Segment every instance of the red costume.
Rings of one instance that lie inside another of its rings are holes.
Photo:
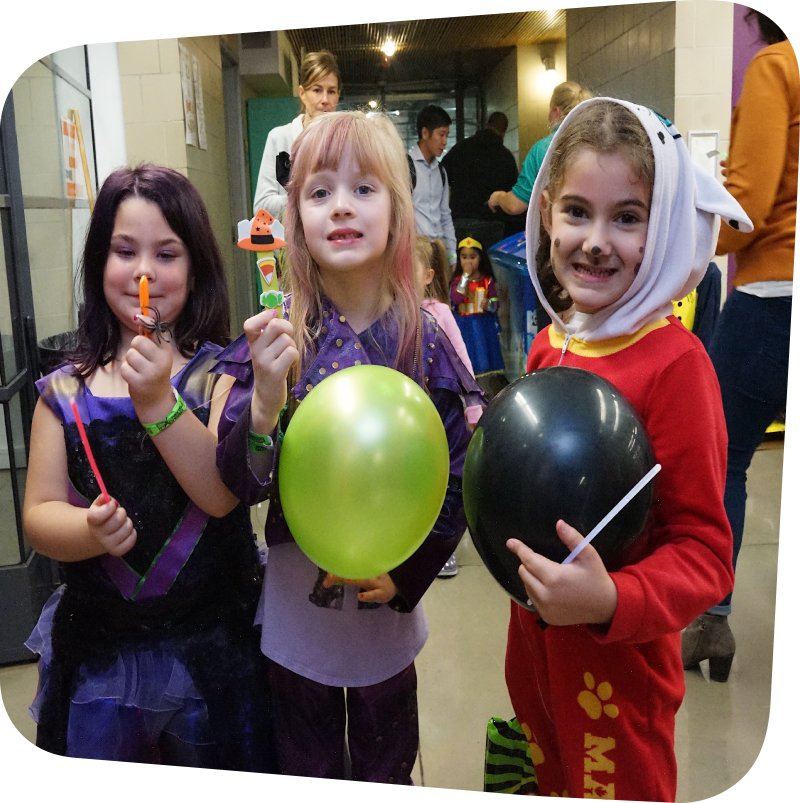
[[[723,504],[727,438],[716,376],[701,343],[672,316],[646,325],[636,334],[590,343],[571,338],[562,357],[565,336],[548,327],[535,338],[528,360],[528,370],[561,364],[589,370],[613,382],[643,418],[661,469],[655,480],[653,509],[646,529],[623,556],[619,566],[607,566],[617,587],[618,603],[611,625],[549,626],[543,630],[538,617],[512,602],[505,675],[516,716],[527,730],[541,795],[674,801],[677,779],[673,745],[675,716],[685,692],[680,653],[680,630],[732,588],[731,536]]]
[[[528,267],[535,290],[553,323],[534,338],[527,369],[564,365],[589,370],[612,382],[642,416],[661,470],[654,480],[653,505],[644,531],[608,570],[617,590],[617,606],[610,622],[602,625],[545,626],[538,616],[513,602],[506,660],[506,679],[516,715],[527,731],[542,796],[669,801],[676,799],[677,773],[674,746],[674,718],[685,694],[679,632],[733,587],[732,536],[723,505],[727,438],[718,382],[702,343],[672,315],[672,299],[685,297],[702,280],[715,247],[720,216],[746,232],[753,227],[743,210],[712,176],[696,169],[676,127],[642,106],[615,100],[634,114],[649,137],[655,169],[645,249],[630,287],[615,301],[590,313],[566,313],[563,321],[546,299],[535,268],[540,229],[539,198],[549,179],[551,157],[574,116],[609,99],[587,99],[571,112],[556,132],[535,185],[527,222]]]

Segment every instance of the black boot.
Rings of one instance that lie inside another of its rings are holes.
[[[694,668],[702,661],[708,659],[711,679],[718,682],[726,682],[729,675],[735,650],[735,640],[727,621],[727,616],[706,613],[697,618],[682,632],[681,643],[681,653],[684,670]]]

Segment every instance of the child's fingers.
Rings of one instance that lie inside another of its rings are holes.
[[[358,594],[358,600],[361,602],[373,602],[384,603],[390,601],[393,595],[389,595],[387,591],[382,586],[380,587],[363,591]]]
[[[584,536],[578,531],[562,520],[559,520],[556,525],[556,532],[561,540],[571,551],[583,541]]]
[[[270,322],[274,320],[282,320],[277,318],[277,310],[271,310],[267,309],[246,320],[243,325],[243,330],[249,343],[251,344],[261,336],[263,330],[265,330]]]
[[[584,539],[584,536],[578,531],[560,519],[556,526],[557,533],[564,544],[568,547],[571,553]],[[602,565],[602,560],[590,541],[574,559],[572,563],[590,565],[598,562]]]
[[[552,581],[554,573],[560,568],[559,564],[537,553],[516,539],[509,539],[506,545],[520,560],[522,565],[530,575],[545,585]]]
[[[125,554],[132,549],[136,542],[137,538],[137,534],[130,519],[127,519],[123,526],[107,539],[105,545],[109,554],[118,557]]]
[[[87,520],[92,527],[100,527],[107,523],[118,509],[118,503],[113,498],[104,503],[102,493],[94,501],[87,511]]]

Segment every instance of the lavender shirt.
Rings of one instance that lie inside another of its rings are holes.
[[[388,604],[359,605],[355,586],[344,585],[330,591],[320,589],[321,572],[302,552],[292,538],[281,512],[274,473],[265,481],[258,479],[249,466],[246,435],[249,418],[248,395],[251,385],[247,340],[240,338],[220,355],[219,370],[236,375],[242,382],[234,386],[229,399],[229,420],[220,424],[221,439],[216,459],[223,479],[238,497],[252,504],[272,495],[264,536],[269,547],[264,584],[256,621],[262,626],[262,651],[271,659],[302,676],[330,686],[366,686],[385,681],[409,665],[425,644],[429,629],[419,601],[462,535],[465,525],[458,486],[469,436],[463,416],[464,400],[480,405],[483,395],[433,318],[423,313],[421,364],[432,396],[442,416],[450,447],[452,488],[448,489],[443,509],[431,534],[413,556],[390,573],[398,589],[398,596]],[[357,364],[386,364],[397,353],[391,313],[358,335],[327,299],[323,300],[323,325],[315,356],[292,393],[301,401],[314,386],[332,373]]]

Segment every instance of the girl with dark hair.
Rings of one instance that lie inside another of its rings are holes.
[[[223,265],[203,202],[190,181],[171,169],[145,165],[113,172],[100,190],[88,233],[82,264],[83,301],[77,344],[66,363],[37,382],[41,397],[34,413],[24,513],[25,532],[36,551],[62,562],[65,582],[49,600],[27,645],[41,656],[39,690],[30,711],[38,723],[37,744],[48,751],[67,756],[262,771],[274,769],[265,666],[252,625],[259,586],[258,559],[247,509],[222,484],[214,462],[217,437],[229,425],[224,410],[232,380],[210,372],[228,338],[229,314]],[[97,462],[95,471],[80,439],[83,427]],[[146,277],[150,302],[140,300],[140,287]]]
[[[450,289],[450,299],[456,314],[456,319],[469,355],[476,377],[486,374],[502,372],[504,366],[499,338],[500,327],[497,316],[497,292],[491,262],[481,243],[472,237],[467,237],[458,244],[457,260]]]

